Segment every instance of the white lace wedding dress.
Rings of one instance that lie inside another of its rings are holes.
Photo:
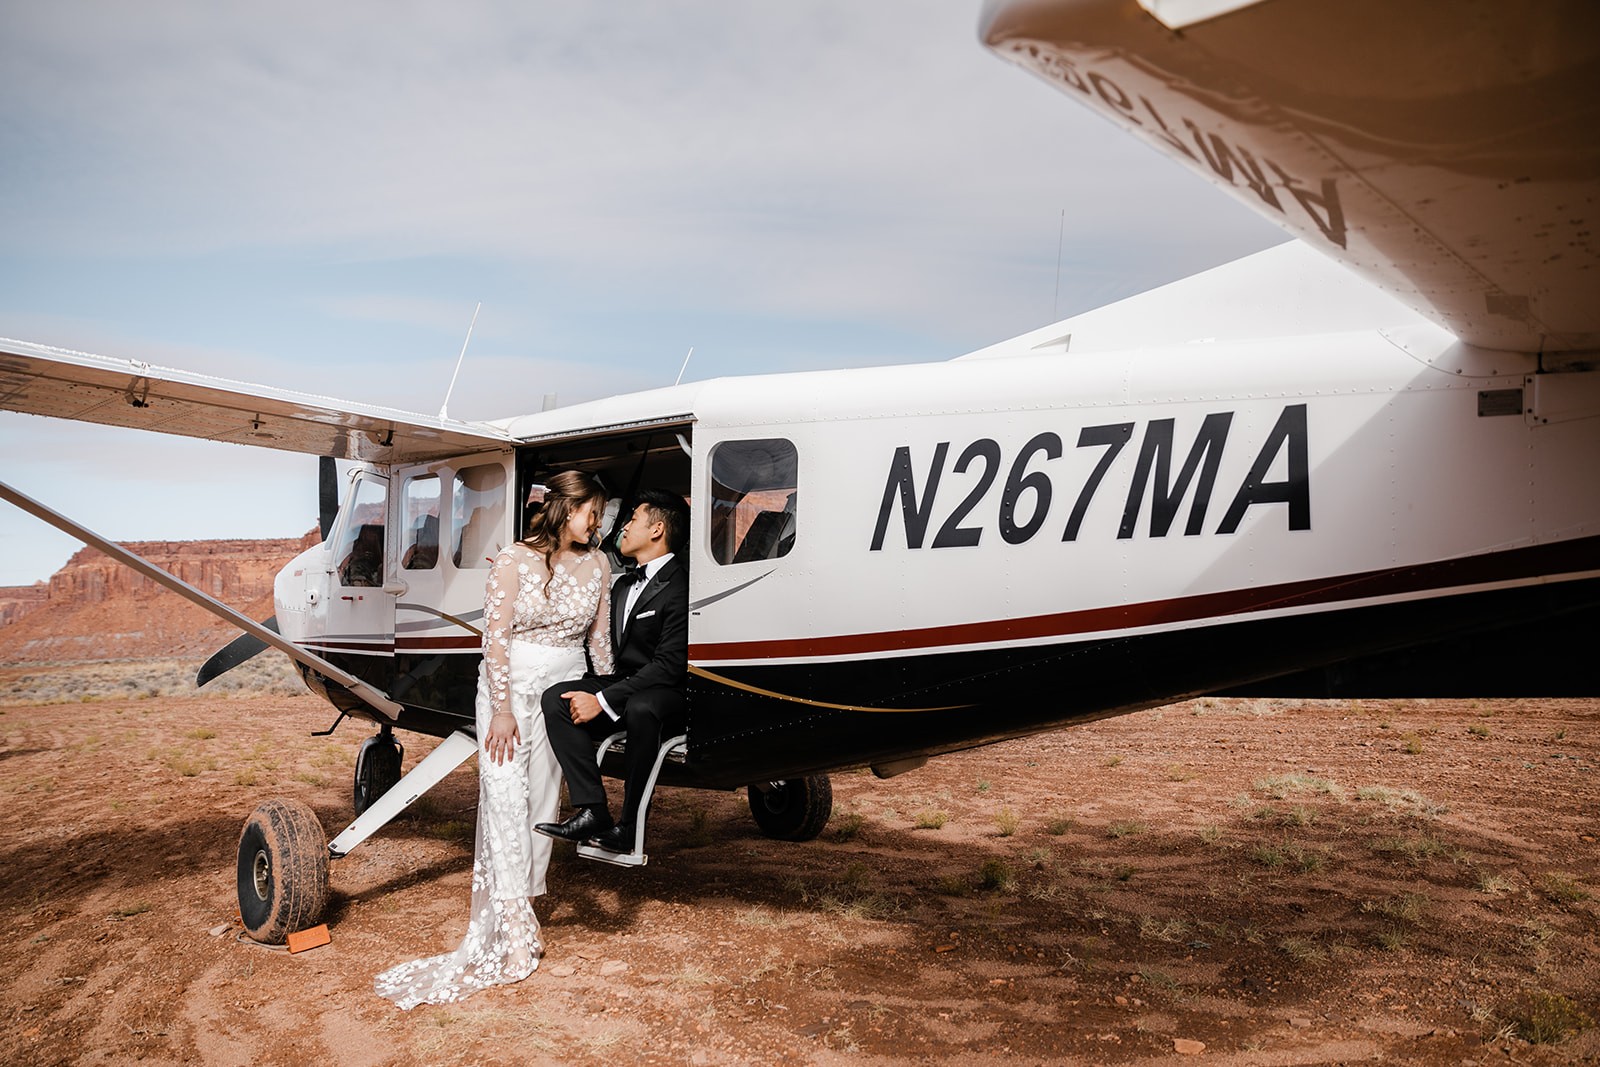
[[[376,976],[375,991],[406,1009],[421,1004],[455,1002],[482,988],[522,980],[536,968],[542,947],[530,896],[542,895],[553,842],[531,830],[535,823],[557,820],[561,775],[543,724],[540,699],[547,686],[579,677],[585,670],[584,645],[587,641],[595,673],[613,671],[609,634],[609,564],[598,551],[555,564],[550,576],[542,555],[518,543],[499,552],[486,586],[483,655],[476,700],[480,789],[470,919],[465,938],[454,952],[399,965]],[[515,715],[520,738],[512,758],[501,765],[486,757],[481,746],[494,712],[508,709]]]

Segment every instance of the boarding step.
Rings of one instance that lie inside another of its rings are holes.
[[[687,750],[687,734],[682,734],[667,739],[661,744],[646,784],[635,822],[633,852],[617,853],[594,845],[580,844],[577,849],[578,854],[584,858],[621,866],[636,867],[645,865],[648,861],[644,846],[648,812],[662,767],[669,759],[681,763],[685,761]],[[599,746],[596,757],[597,763],[602,763],[609,752],[625,752],[625,733],[619,731],[608,736]]]

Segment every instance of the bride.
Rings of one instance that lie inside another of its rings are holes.
[[[399,965],[377,976],[375,991],[404,1008],[459,1000],[480,989],[521,980],[536,968],[543,948],[530,896],[543,895],[553,841],[530,831],[535,823],[556,820],[561,776],[542,721],[540,698],[547,686],[584,675],[586,643],[595,673],[608,674],[613,670],[609,633],[609,564],[603,552],[590,546],[606,503],[605,490],[593,475],[567,470],[547,480],[543,506],[530,523],[528,537],[498,553],[486,587],[482,663],[476,699],[480,789],[470,920],[465,938],[455,952]]]

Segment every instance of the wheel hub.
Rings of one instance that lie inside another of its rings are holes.
[[[258,850],[254,858],[253,869],[253,882],[255,891],[259,899],[265,901],[269,899],[271,868],[269,856],[265,850]]]

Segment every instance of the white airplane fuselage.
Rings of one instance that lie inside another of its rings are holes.
[[[402,535],[387,539],[383,587],[341,588],[333,549],[351,518],[279,576],[278,617],[285,634],[369,679],[407,707],[410,726],[441,733],[470,716],[485,563],[519,523],[520,467],[589,463],[617,486],[616,443],[664,442],[679,462],[660,483],[691,498],[690,767],[699,782],[727,785],[867,763],[890,763],[1535,620],[1592,619],[1600,598],[1599,373],[1541,374],[1535,357],[1465,347],[1437,326],[1077,354],[1067,351],[912,366],[724,379],[509,421],[518,448],[404,468],[367,467],[357,481],[386,481],[389,529],[416,529],[405,501],[441,499],[438,563],[426,569],[401,567]],[[445,491],[407,487],[498,464],[505,495],[496,534],[459,565],[452,548],[466,516]],[[779,457],[776,477],[744,484],[728,456]],[[781,536],[741,554],[762,528]],[[1530,664],[1524,689],[1542,686]]]

